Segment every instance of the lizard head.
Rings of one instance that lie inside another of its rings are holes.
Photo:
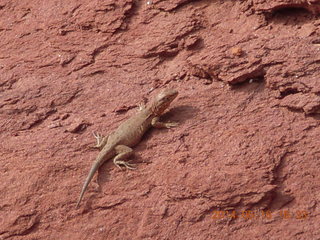
[[[177,97],[178,93],[178,91],[174,89],[164,89],[155,97],[153,105],[153,112],[159,115],[165,111],[169,106],[172,101]]]

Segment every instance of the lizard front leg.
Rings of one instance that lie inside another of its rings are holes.
[[[139,112],[145,109],[146,109],[146,108],[145,104],[141,103],[138,105],[138,110]]]
[[[151,125],[156,128],[169,128],[178,126],[178,123],[176,122],[160,122],[159,119],[161,118],[157,117],[154,117],[151,122]]]
[[[133,167],[134,165],[122,160],[123,159],[128,158],[133,152],[132,148],[129,147],[124,145],[117,145],[115,148],[116,154],[118,154],[114,157],[113,161],[115,165],[121,169],[120,165],[122,165],[129,169],[136,169]]]
[[[94,147],[95,148],[97,148],[101,150],[106,144],[108,140],[108,136],[105,136],[105,137],[98,133],[93,132],[93,134],[96,139],[97,143]]]

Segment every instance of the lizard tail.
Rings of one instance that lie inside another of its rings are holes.
[[[101,165],[101,161],[95,161],[92,166],[88,175],[85,181],[82,189],[77,203],[76,208],[78,208],[85,192],[88,186],[94,175],[94,174],[100,166]]]

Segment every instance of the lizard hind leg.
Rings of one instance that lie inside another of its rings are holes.
[[[132,148],[129,147],[124,145],[117,145],[115,148],[117,154],[114,158],[113,161],[115,165],[121,169],[121,166],[123,166],[127,168],[128,169],[135,169],[134,166],[134,164],[131,164],[123,160],[124,159],[129,157],[133,152]]]

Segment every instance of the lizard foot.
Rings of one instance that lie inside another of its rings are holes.
[[[166,128],[170,128],[178,126],[180,124],[177,122],[168,122],[164,123],[164,124]]]
[[[121,166],[123,166],[127,168],[127,169],[131,169],[132,170],[137,169],[133,166],[135,166],[135,164],[132,164],[125,161],[115,161],[114,163],[118,168],[122,170]]]
[[[97,148],[99,148],[102,140],[103,140],[103,136],[101,134],[94,132],[92,133],[93,135],[96,139],[97,143],[94,147]]]
[[[141,103],[138,105],[138,111],[141,111],[145,109],[146,108],[145,104]]]

